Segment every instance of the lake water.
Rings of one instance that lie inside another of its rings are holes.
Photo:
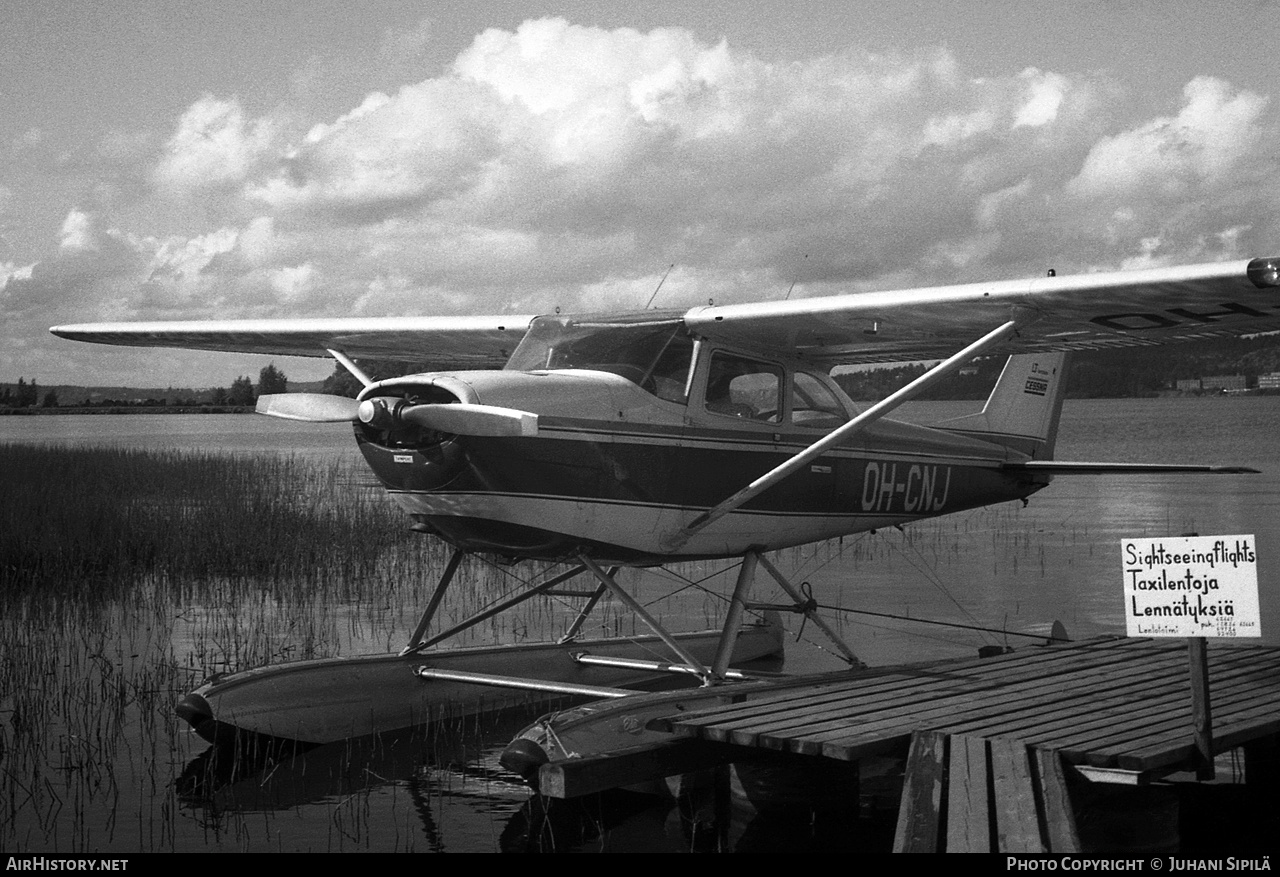
[[[1256,535],[1264,643],[1280,644],[1280,460],[1280,397],[1067,401],[1057,457],[1072,460],[1242,464],[1263,470],[1255,476],[1062,476],[1025,506],[1013,503],[780,553],[777,564],[797,581],[808,581],[818,602],[853,611],[836,615],[853,650],[871,664],[974,654],[980,644],[1027,642],[1014,633],[1046,633],[1057,618],[1074,638],[1124,633],[1119,544],[1122,538],[1184,534]],[[76,818],[95,824],[47,834],[34,828],[15,833],[27,851],[382,850],[490,851],[547,846],[530,826],[546,826],[522,784],[496,766],[496,755],[517,725],[485,727],[481,736],[489,745],[432,740],[430,754],[413,748],[358,757],[341,749],[312,753],[303,763],[193,798],[183,778],[208,748],[171,718],[172,739],[146,771],[119,765],[114,801],[90,801]],[[148,448],[187,448],[242,453],[293,453],[360,464],[349,426],[300,424],[244,415],[0,416],[0,443],[112,444]],[[614,803],[621,811],[565,812],[556,850],[626,850],[681,849],[679,819],[660,807]],[[788,642],[787,669],[804,672],[841,666],[809,626],[801,642]],[[925,423],[972,410],[975,403],[921,403],[905,409],[905,418]],[[862,611],[986,628],[986,632],[853,613]],[[20,796],[1,779],[7,806]]]

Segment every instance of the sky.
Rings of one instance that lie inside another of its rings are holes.
[[[230,0],[226,2],[11,0],[0,35],[0,382],[219,387],[265,366],[264,357],[112,348],[54,339],[48,326],[89,321],[483,314],[644,308],[666,272],[655,305],[721,304],[985,280],[1280,255],[1280,67],[1272,58],[1280,27],[1276,1],[1090,0],[690,2],[471,2]],[[276,362],[295,381],[328,375],[332,362],[282,359]]]

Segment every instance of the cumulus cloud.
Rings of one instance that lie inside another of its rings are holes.
[[[139,253],[148,252],[149,262],[146,269],[149,279],[168,277],[179,279],[198,276],[219,256],[229,253],[236,245],[238,234],[235,229],[223,228],[207,234],[189,238],[175,236],[159,241],[134,242]]]
[[[11,281],[24,280],[29,280],[34,266],[30,265],[21,266],[13,263],[5,262],[0,262],[0,290],[4,290]]]
[[[61,250],[69,252],[79,252],[98,249],[90,215],[86,212],[79,210],[73,210],[65,218],[60,231],[59,246]]]
[[[223,100],[207,95],[187,109],[165,147],[164,154],[154,171],[155,180],[160,189],[181,197],[191,197],[206,189],[235,187],[243,183],[259,161],[270,154],[273,133],[271,119],[247,120],[238,101],[234,99]]]
[[[1025,126],[1037,127],[1053,122],[1070,86],[1066,78],[1055,74],[1042,72],[1034,68],[1029,68],[1018,77],[1026,83],[1028,94],[1026,102],[1018,109],[1013,127]]]
[[[548,19],[482,33],[438,75],[369,94],[341,116],[299,123],[288,106],[252,118],[234,97],[205,96],[184,111],[149,169],[150,197],[200,206],[175,224],[151,221],[145,203],[115,217],[72,211],[61,228],[58,252],[22,278],[9,271],[28,301],[79,305],[77,316],[186,317],[441,313],[642,306],[672,263],[660,305],[777,299],[794,283],[794,296],[1041,273],[1050,263],[1061,271],[1216,258],[1267,248],[1278,230],[1271,214],[1280,175],[1265,149],[1277,133],[1263,98],[1209,78],[1195,79],[1158,114],[1125,118],[1116,82],[1031,69],[1006,77],[973,78],[945,48],[875,56],[856,51],[773,63],[680,29],[608,30]],[[431,36],[427,26],[386,35],[385,54],[415,59]]]
[[[1188,83],[1183,91],[1184,104],[1176,116],[1156,118],[1138,127],[1100,140],[1090,152],[1078,176],[1070,184],[1083,195],[1111,197],[1154,185],[1179,195],[1198,185],[1218,182],[1250,156],[1263,136],[1262,116],[1268,100],[1250,92],[1233,93],[1228,82],[1202,76]]]
[[[314,288],[317,281],[317,274],[315,266],[308,264],[280,268],[271,272],[270,281],[272,288],[286,301],[297,301],[306,297]]]

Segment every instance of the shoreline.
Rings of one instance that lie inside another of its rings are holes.
[[[7,408],[0,408],[0,416],[89,415],[139,415],[172,414],[176,415],[225,414],[255,414],[255,406],[140,406],[122,405],[118,406],[74,406]],[[1191,392],[1169,391],[1153,395],[1133,396],[1089,396],[1075,397],[1068,394],[1067,401],[1136,399],[1217,399],[1267,397],[1280,395],[1280,391],[1268,389],[1251,389],[1239,391],[1205,392]],[[941,401],[982,402],[986,397],[974,397],[970,399],[919,399],[911,401],[924,402]],[[855,402],[876,401],[854,398]]]
[[[253,414],[255,410],[253,406],[61,406],[48,408],[18,408],[0,409],[0,416],[89,415],[98,415],[171,414],[176,415],[209,414]]]

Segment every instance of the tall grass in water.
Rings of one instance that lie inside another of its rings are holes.
[[[405,643],[445,561],[445,546],[407,531],[407,518],[379,490],[361,486],[349,465],[291,458],[97,448],[67,448],[0,445],[0,849],[37,851],[152,850],[183,848],[171,783],[192,753],[172,711],[177,699],[208,675],[292,659],[395,649]],[[505,573],[480,564],[463,567],[444,607],[442,624],[462,616],[514,586]],[[531,608],[474,631],[474,640],[547,639],[562,619],[544,608]]]

